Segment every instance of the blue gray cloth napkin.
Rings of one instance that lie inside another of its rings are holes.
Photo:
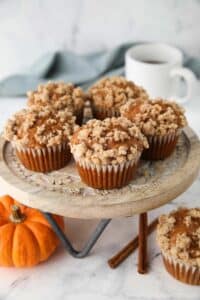
[[[34,90],[39,83],[45,82],[50,80],[71,82],[84,88],[86,88],[99,78],[103,76],[122,75],[124,71],[124,56],[128,48],[136,44],[136,43],[126,43],[108,51],[102,51],[83,55],[79,55],[68,51],[49,53],[41,57],[31,66],[27,69],[17,74],[12,75],[0,81],[0,96],[24,96],[28,90]],[[197,77],[200,77],[200,58],[187,57],[185,54],[185,65],[194,71]]]

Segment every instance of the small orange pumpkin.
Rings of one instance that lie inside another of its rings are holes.
[[[52,229],[50,225],[42,214],[38,210],[26,207],[18,203],[8,195],[0,197],[0,265],[5,266],[26,267],[30,267],[48,259],[49,257],[55,250],[58,245],[59,241]],[[64,222],[62,217],[54,216],[55,219],[61,228],[64,228]]]

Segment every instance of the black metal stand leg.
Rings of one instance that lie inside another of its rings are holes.
[[[54,219],[50,213],[48,213],[42,212],[42,213],[45,217],[52,227],[54,231],[59,238],[66,249],[69,253],[71,255],[76,258],[83,258],[87,256],[97,241],[100,236],[103,232],[111,220],[112,219],[103,219],[100,221],[92,235],[87,242],[81,251],[78,251],[75,249],[74,248],[69,240],[57,223]]]

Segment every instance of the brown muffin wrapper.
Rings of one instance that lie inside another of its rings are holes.
[[[120,115],[120,114],[119,110],[114,108],[109,108],[111,109],[97,107],[93,106],[93,114],[94,118],[101,120],[104,120],[105,118],[112,117],[119,117]]]
[[[161,256],[163,256],[163,260],[166,270],[176,279],[184,283],[192,285],[200,285],[200,267],[196,266],[191,266],[184,263],[178,261],[168,256],[164,255]]]
[[[120,188],[128,184],[134,177],[136,171],[139,158],[139,156],[136,160],[130,161],[122,164],[116,165],[101,166],[89,165],[82,162],[76,162],[78,171],[81,178],[84,183],[93,188],[100,189],[109,189]]]
[[[171,134],[163,136],[147,136],[148,141],[149,145],[149,148],[144,150],[142,154],[142,159],[149,160],[161,160],[166,158],[170,156],[173,152],[176,146],[180,133],[178,132],[174,133],[176,134]]]
[[[69,161],[71,157],[71,155],[68,143],[63,143],[63,144],[51,146],[49,147],[37,148],[33,149],[33,148],[18,147],[14,146],[16,154],[19,159],[24,166],[28,169],[32,171],[39,172],[49,172],[55,170],[57,170],[65,166]]]

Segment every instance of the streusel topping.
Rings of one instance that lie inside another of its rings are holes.
[[[162,215],[159,219],[159,223],[157,229],[157,240],[163,254],[168,255],[176,259],[192,265],[200,266],[200,208],[189,209],[185,208],[182,208],[167,215]]]
[[[44,106],[48,105],[52,106],[57,109],[60,109],[67,108],[73,111],[74,112],[83,108],[86,96],[83,91],[80,87],[75,87],[72,83],[56,82],[48,82],[47,84],[43,84],[39,85],[36,91],[30,91],[27,93],[28,99],[28,106],[34,106],[32,105],[40,106]]]
[[[142,101],[141,99],[133,100],[128,101],[125,105],[121,107],[120,111],[122,116],[126,117],[130,120],[135,122],[140,128],[144,135],[161,135],[172,134],[176,132],[179,128],[183,128],[187,125],[187,121],[184,113],[184,109],[176,103],[171,101],[164,100],[160,98],[156,99],[147,101]]]
[[[146,99],[148,98],[148,96],[146,92],[143,88],[138,86],[132,82],[127,80],[123,77],[107,77],[100,80],[93,85],[89,90],[89,94],[92,101],[94,105],[98,107],[113,108],[113,107],[117,109],[118,108],[122,105],[126,103],[128,100],[138,98],[138,97]]]
[[[56,145],[64,142],[68,142],[70,137],[78,127],[75,123],[75,118],[69,110],[65,109],[60,111],[56,110],[51,107],[41,107],[40,110],[32,109],[23,109],[15,114],[8,120],[4,130],[4,135],[5,139],[12,142],[17,146],[23,146],[32,148],[39,147]]]
[[[89,121],[76,132],[72,137],[70,142],[71,150],[76,160],[83,160],[88,163],[92,163],[96,165],[105,164],[112,164],[112,165],[126,162],[127,161],[134,160],[140,153],[143,149],[149,147],[146,139],[140,131],[138,127],[127,119],[122,117],[118,118],[108,118],[102,121],[94,119]]]

